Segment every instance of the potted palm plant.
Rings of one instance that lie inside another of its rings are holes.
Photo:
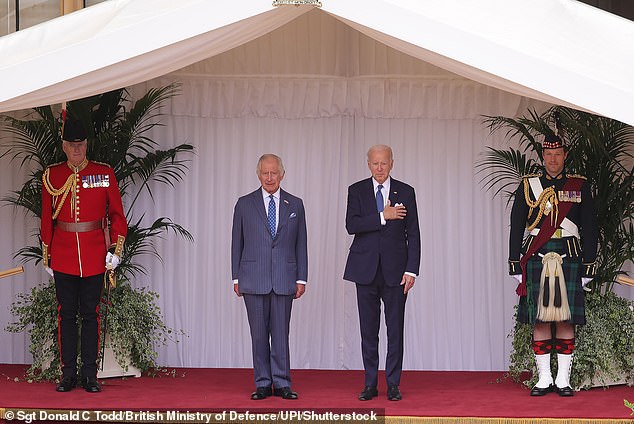
[[[596,385],[605,385],[614,380],[634,384],[634,302],[616,295],[613,290],[615,284],[624,273],[623,268],[626,263],[634,261],[634,128],[619,121],[560,106],[553,106],[541,114],[532,109],[518,119],[499,116],[487,116],[484,121],[492,133],[504,130],[507,140],[515,140],[519,146],[499,149],[488,147],[475,167],[483,177],[481,181],[486,189],[506,197],[510,204],[523,175],[534,173],[541,169],[542,150],[540,140],[554,128],[560,128],[560,135],[569,147],[565,172],[584,175],[591,184],[596,207],[599,232],[599,245],[596,276],[589,286],[591,290],[586,296],[586,325],[578,329],[571,384],[575,388],[586,388]],[[513,349],[510,360],[510,375],[519,382],[525,370],[536,370],[531,347],[532,328],[529,324],[517,323],[512,333]],[[536,371],[531,379],[523,382],[531,388],[536,383]]]
[[[194,152],[190,144],[182,144],[167,150],[159,150],[156,142],[147,136],[148,131],[160,124],[160,107],[164,102],[178,93],[178,86],[170,85],[162,88],[151,89],[135,102],[130,101],[126,90],[122,89],[71,102],[68,107],[68,113],[80,120],[88,130],[88,158],[109,164],[113,168],[126,206],[126,215],[129,225],[121,264],[117,269],[117,286],[110,291],[109,303],[113,305],[102,323],[102,330],[106,325],[114,356],[123,370],[130,364],[142,371],[157,367],[156,346],[177,339],[182,332],[173,330],[164,323],[161,312],[155,301],[159,295],[147,288],[137,288],[132,284],[134,279],[147,271],[137,260],[140,255],[149,254],[161,260],[152,240],[171,231],[191,241],[193,237],[185,228],[164,216],[147,225],[143,213],[135,213],[135,206],[140,194],[145,190],[153,197],[151,182],[173,186],[183,179],[188,163],[181,156]],[[3,115],[2,123],[10,136],[4,147],[4,153],[29,170],[29,178],[21,187],[2,199],[36,218],[41,217],[42,172],[51,164],[65,160],[61,147],[60,131],[61,122],[51,106],[34,108],[25,120]],[[54,380],[60,377],[59,354],[56,341],[57,321],[54,281],[50,280],[18,295],[10,310],[17,320],[6,327],[7,331],[14,332],[28,331],[30,338],[29,349],[34,361],[26,373],[29,379]],[[37,243],[20,249],[16,254],[23,262],[34,261],[36,265],[42,260],[42,254],[38,237]],[[39,218],[34,219],[35,226],[39,228]],[[104,317],[105,297],[101,306]]]

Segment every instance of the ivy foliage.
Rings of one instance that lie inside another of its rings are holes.
[[[571,377],[571,386],[575,389],[588,389],[594,386],[607,386],[612,382],[623,382],[634,386],[634,302],[618,296],[611,291],[602,295],[593,292],[586,295],[586,325],[577,327],[576,342]],[[532,337],[532,325],[516,322],[515,328],[509,336],[513,339],[509,373],[513,380],[532,388],[537,382],[537,371],[534,354],[531,347]],[[555,376],[557,371],[556,354],[551,354],[551,368]]]

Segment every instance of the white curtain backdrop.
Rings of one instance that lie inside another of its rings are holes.
[[[189,334],[179,343],[160,348],[159,362],[169,366],[198,367],[251,367],[251,347],[244,305],[231,288],[229,250],[233,207],[238,197],[259,187],[254,167],[260,154],[272,152],[282,156],[287,172],[282,187],[305,200],[309,246],[309,280],[305,297],[294,303],[291,327],[291,365],[295,368],[336,369],[362,369],[355,286],[341,279],[351,238],[344,228],[347,185],[369,176],[364,153],[372,144],[385,143],[393,146],[396,161],[391,175],[416,187],[422,236],[422,272],[406,304],[405,369],[432,370],[503,370],[508,364],[516,283],[507,275],[508,213],[504,200],[483,191],[473,165],[486,146],[505,146],[502,135],[490,136],[482,124],[483,115],[518,116],[529,107],[544,108],[548,105],[474,82],[388,48],[325,14],[311,12],[267,35],[215,57],[129,89],[135,99],[149,88],[179,81],[182,93],[164,107],[163,127],[156,127],[151,135],[165,149],[187,141],[197,147],[185,180],[174,190],[155,185],[155,201],[143,196],[133,219],[145,214],[145,223],[166,215],[192,232],[196,241],[190,243],[170,235],[157,243],[165,262],[142,258],[150,273],[134,283],[160,293],[159,303],[168,325]],[[9,231],[0,246],[0,268],[8,268],[14,251],[28,242],[35,243],[30,230],[37,224],[3,206],[0,210],[0,224]],[[11,320],[8,309],[14,295],[43,280],[45,273],[29,264],[24,275],[0,281],[0,323]],[[0,362],[21,363],[29,361],[26,336],[0,332]],[[26,175],[5,158],[0,160],[0,194],[20,186]],[[385,349],[384,327],[380,344]]]

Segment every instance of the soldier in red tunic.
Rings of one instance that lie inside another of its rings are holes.
[[[62,379],[55,389],[60,392],[71,391],[77,385],[77,350],[78,332],[77,313],[81,318],[81,385],[89,392],[100,392],[101,388],[97,380],[97,362],[99,347],[99,317],[98,310],[106,268],[114,269],[120,262],[127,229],[127,224],[117,183],[112,168],[108,165],[86,160],[87,138],[85,130],[80,123],[69,119],[63,127],[62,142],[67,161],[47,167],[43,175],[41,234],[44,267],[49,274],[54,277],[58,304],[58,338],[62,368]]]

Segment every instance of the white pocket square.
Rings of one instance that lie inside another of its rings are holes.
[[[292,212],[294,213],[292,213],[289,215],[289,219],[295,218],[297,216],[296,213]]]

